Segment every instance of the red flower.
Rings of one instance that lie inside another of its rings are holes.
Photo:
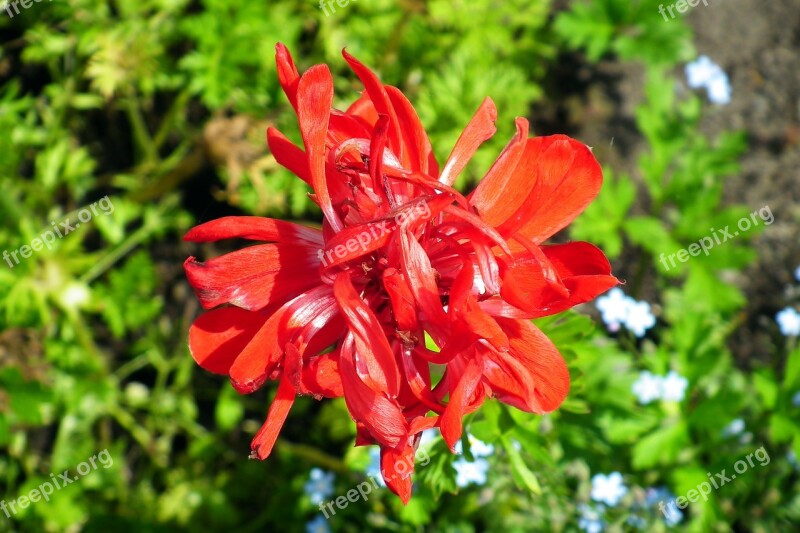
[[[239,393],[254,392],[268,379],[280,381],[277,395],[252,445],[254,456],[267,458],[297,394],[344,398],[358,431],[357,445],[379,444],[386,484],[407,503],[412,483],[393,468],[399,460],[412,464],[421,431],[437,426],[451,449],[462,434],[462,418],[491,396],[527,412],[544,413],[557,409],[569,391],[569,372],[558,350],[529,319],[557,313],[592,299],[618,283],[602,251],[585,242],[542,246],[542,242],[569,224],[596,196],[603,180],[600,168],[588,147],[563,135],[528,138],[528,121],[516,119],[517,133],[472,193],[465,197],[451,187],[481,143],[495,134],[496,108],[487,98],[462,134],[440,172],[427,136],[411,104],[397,88],[383,85],[371,71],[344,51],[344,57],[367,89],[347,111],[332,110],[333,82],[327,66],[316,65],[300,76],[286,47],[276,46],[279,80],[297,114],[304,148],[297,147],[275,128],[267,131],[268,144],[276,160],[309,184],[324,216],[322,231],[287,222],[255,217],[227,217],[196,226],[184,238],[197,243],[236,237],[265,242],[200,263],[192,256],[185,263],[186,274],[206,312],[189,330],[192,356],[205,370],[228,375]],[[443,378],[432,387],[430,363],[445,366]],[[427,350],[423,339],[426,331],[441,349],[437,352]]]

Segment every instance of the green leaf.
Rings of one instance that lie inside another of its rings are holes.
[[[215,410],[215,418],[217,426],[221,432],[228,432],[238,425],[244,415],[244,406],[241,397],[236,393],[232,387],[226,386],[221,388]]]
[[[514,446],[511,440],[504,437],[501,441],[509,457],[510,465],[513,478],[515,482],[519,487],[527,490],[537,495],[542,493],[541,487],[536,476],[528,467],[525,463],[519,451]]]
[[[634,447],[632,461],[633,466],[638,470],[648,469],[658,465],[667,465],[675,461],[681,451],[685,449],[690,443],[686,422],[682,420],[672,423],[655,431],[642,439]]]

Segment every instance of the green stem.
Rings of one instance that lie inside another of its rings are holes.
[[[154,228],[146,224],[133,233],[119,246],[103,257],[90,269],[82,276],[79,281],[86,284],[90,284],[95,279],[101,275],[118,261],[146,239]]]
[[[283,439],[278,439],[277,444],[278,449],[283,450],[290,454],[301,458],[324,467],[329,470],[336,472],[343,475],[352,475],[353,473],[345,464],[344,462],[313,447],[308,445],[291,443]]]
[[[125,106],[127,114],[131,123],[134,138],[144,155],[144,158],[147,163],[154,164],[158,161],[158,152],[157,147],[150,135],[145,124],[135,93],[132,93],[125,102]]]

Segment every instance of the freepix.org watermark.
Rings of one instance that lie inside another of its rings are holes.
[[[24,245],[17,249],[12,251],[4,250],[2,256],[10,268],[21,263],[18,255],[25,259],[30,258],[34,251],[39,251],[44,247],[51,249],[57,238],[62,238],[71,232],[80,227],[81,223],[86,223],[90,221],[92,217],[98,215],[98,206],[102,213],[107,215],[113,213],[114,207],[108,196],[106,196],[77,212],[77,217],[79,222],[72,224],[69,217],[59,223],[51,221],[53,229],[43,232],[38,238],[34,238],[29,245]],[[13,257],[14,263],[11,262]]]
[[[347,7],[351,1],[355,2],[358,0],[320,0],[319,7],[327,17],[332,13],[335,13],[336,9],[333,4],[336,4],[342,8]],[[331,13],[329,13],[327,9],[331,9]]]
[[[738,230],[734,230],[732,235],[728,225],[719,230],[711,228],[712,236],[707,236],[702,238],[696,243],[691,244],[688,249],[682,249],[674,253],[667,255],[661,252],[660,261],[666,271],[676,267],[675,258],[684,263],[691,257],[698,257],[702,251],[707,257],[714,245],[720,245],[738,236],[742,233],[749,231],[751,228],[759,225],[759,219],[767,225],[774,223],[774,217],[769,206],[765,206],[751,213],[749,217],[743,217],[737,222]],[[670,265],[666,264],[669,258]]]
[[[106,469],[113,465],[113,458],[107,449],[104,450],[88,458],[86,462],[81,462],[76,468],[78,476],[70,477],[70,472],[67,470],[57,476],[51,473],[50,476],[52,483],[49,481],[44,482],[37,488],[32,490],[26,495],[19,496],[16,500],[12,500],[8,501],[4,500],[0,501],[0,508],[7,518],[17,514],[18,510],[27,508],[31,503],[35,503],[41,500],[48,501],[55,491],[59,490],[98,469],[98,463]]]
[[[658,9],[660,14],[663,16],[665,21],[668,21],[677,17],[673,10],[677,10],[680,14],[686,13],[689,9],[697,6],[702,2],[704,6],[708,7],[708,0],[678,0],[677,2],[667,5],[666,10],[665,9],[664,4],[660,4]],[[671,18],[667,19],[667,10]]]
[[[410,208],[400,212],[392,219],[385,220],[378,226],[372,226],[369,231],[365,231],[330,249],[325,252],[318,250],[318,256],[324,267],[334,261],[334,257],[343,258],[349,253],[355,252],[360,248],[362,252],[366,252],[367,248],[371,242],[399,228],[403,228],[412,222],[419,219],[426,220],[431,217],[431,209],[425,201],[420,201]]]
[[[323,501],[318,505],[326,520],[335,515],[334,504],[338,509],[343,510],[351,503],[355,503],[361,500],[367,501],[369,495],[373,489],[377,490],[380,488],[375,474],[369,474],[369,480],[359,483],[356,488],[351,489],[346,492],[346,496],[340,496],[328,502]],[[402,458],[395,462],[394,469],[398,478],[406,478],[411,475],[414,469],[414,458],[413,455],[406,460]],[[426,466],[430,461],[430,457],[424,450],[420,450],[415,454],[422,458],[419,466]],[[392,481],[391,477],[386,481]]]
[[[18,0],[10,1],[6,0],[5,2],[0,3],[0,9],[5,10],[10,18],[20,14],[19,5],[24,9],[29,9],[34,3],[38,3],[44,0]],[[13,6],[14,14],[11,10]],[[53,0],[48,0],[49,2]]]
[[[689,490],[686,495],[670,500],[666,502],[662,500],[658,506],[660,511],[667,517],[669,513],[676,513],[674,506],[676,506],[680,509],[685,509],[689,503],[696,503],[702,497],[704,501],[708,501],[708,497],[712,490],[712,484],[715,491],[716,490],[736,479],[738,474],[744,474],[748,469],[755,466],[753,458],[757,459],[760,466],[767,466],[770,462],[770,458],[763,445],[752,453],[748,454],[745,458],[737,461],[734,464],[733,468],[736,473],[728,476],[725,469],[713,475],[709,472],[707,473],[710,483],[705,481],[697,485],[695,489]],[[669,505],[673,507],[668,509]]]

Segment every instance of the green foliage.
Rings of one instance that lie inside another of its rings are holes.
[[[560,13],[555,24],[555,31],[569,47],[585,51],[589,61],[595,62],[612,53],[626,60],[639,60],[653,66],[662,65],[667,66],[690,59],[695,56],[689,28],[678,20],[666,20],[658,10],[665,3],[657,0],[576,0],[569,11]]]

